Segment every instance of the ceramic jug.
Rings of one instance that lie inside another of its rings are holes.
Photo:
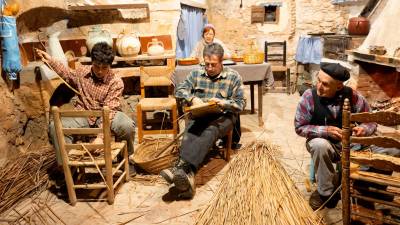
[[[147,44],[147,51],[149,55],[162,55],[164,52],[164,47],[163,42],[159,41],[158,40],[157,38],[153,38],[152,41]]]
[[[87,36],[86,44],[88,48],[89,52],[91,52],[93,46],[97,43],[101,42],[105,42],[110,46],[112,47],[113,45],[113,40],[110,34],[107,30],[101,29],[101,27],[99,26],[94,26],[88,33],[88,38]]]
[[[52,57],[61,62],[66,66],[68,66],[67,59],[64,53],[60,43],[58,37],[60,34],[60,32],[54,32],[56,33],[49,34],[48,37],[48,52]]]
[[[139,40],[136,35],[132,33],[130,34],[126,34],[123,32],[122,32],[117,39],[116,44],[117,50],[120,55],[125,57],[129,57],[138,55],[141,45]]]

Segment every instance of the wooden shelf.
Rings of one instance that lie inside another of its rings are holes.
[[[393,67],[400,67],[400,58],[388,57],[390,56],[384,55],[379,55],[364,53],[356,51],[346,51],[346,54],[351,55],[352,55],[354,60],[370,63],[386,66]]]
[[[152,56],[145,54],[140,55],[132,57],[123,57],[117,56],[114,58],[114,62],[127,61],[145,60],[164,59],[174,59],[175,57],[175,52],[174,54],[171,50],[170,52],[167,52],[162,55],[154,56]],[[91,62],[91,58],[89,57],[78,57],[77,60],[78,62],[85,63]]]
[[[148,3],[133,3],[131,4],[116,4],[98,5],[84,5],[80,6],[78,5],[74,5],[68,6],[68,9],[71,10],[99,10],[118,9],[130,9],[143,8],[147,8],[149,7]]]

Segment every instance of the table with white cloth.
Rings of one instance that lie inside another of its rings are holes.
[[[257,85],[258,87],[258,112],[259,126],[263,126],[262,112],[263,106],[263,89],[266,81],[267,86],[273,84],[273,77],[271,67],[271,65],[267,63],[257,64],[249,64],[240,63],[233,65],[223,65],[229,67],[237,71],[241,75],[242,79],[244,85],[250,85],[251,112],[253,115],[255,111],[254,106],[254,86]],[[175,85],[176,86],[183,82],[192,70],[202,68],[198,65],[185,66],[177,65],[173,74],[172,79]]]

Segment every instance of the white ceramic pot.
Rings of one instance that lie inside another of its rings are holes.
[[[164,53],[164,46],[162,42],[155,38],[153,38],[152,41],[147,44],[147,49],[148,55],[163,55]]]
[[[116,45],[118,53],[122,56],[127,57],[135,56],[139,53],[141,45],[139,40],[136,35],[132,34],[134,33],[128,34],[121,33],[116,42]]]
[[[88,38],[87,36],[86,44],[88,48],[88,49],[90,53],[92,49],[95,44],[101,42],[105,42],[110,46],[112,47],[113,45],[113,40],[110,34],[107,30],[101,29],[101,27],[99,26],[94,26],[88,33]]]

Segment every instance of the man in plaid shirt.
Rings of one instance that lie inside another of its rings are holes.
[[[180,158],[173,168],[168,169],[161,171],[160,175],[169,183],[174,183],[176,188],[182,192],[180,196],[186,198],[192,198],[195,192],[194,175],[196,171],[210,149],[218,139],[224,137],[229,129],[231,129],[238,118],[238,113],[243,109],[244,105],[243,90],[241,76],[235,71],[222,65],[224,52],[223,47],[215,42],[206,46],[203,53],[205,64],[205,68],[192,71],[182,83],[176,88],[176,97],[183,99],[187,102],[196,105],[211,101],[217,102],[223,109],[222,114],[212,115],[198,119],[191,119],[186,127],[180,150]]]
[[[335,170],[333,163],[340,161],[341,142],[342,134],[342,108],[345,97],[349,99],[352,113],[365,112],[369,112],[370,108],[365,98],[355,91],[343,84],[350,76],[349,72],[339,64],[327,63],[321,63],[321,69],[318,75],[318,81],[317,86],[304,92],[298,105],[294,121],[296,134],[307,138],[306,146],[311,155],[315,169],[318,187],[316,191],[312,193],[309,202],[310,206],[315,210],[319,208],[333,193],[340,183],[339,177]],[[363,123],[353,128],[353,136],[370,136],[376,131],[376,123]],[[325,204],[329,208],[334,208],[339,200],[340,196],[340,190]]]
[[[111,65],[114,59],[114,54],[112,48],[105,41],[94,45],[91,51],[92,66],[82,66],[74,70],[67,67],[60,62],[56,60],[44,51],[37,50],[37,53],[42,59],[46,63],[69,84],[78,91],[77,100],[73,102],[75,108],[79,110],[101,110],[103,106],[108,106],[111,111],[110,115],[111,129],[118,140],[126,140],[129,154],[133,154],[133,147],[135,131],[135,126],[134,121],[121,111],[120,96],[121,98],[124,87],[123,81],[112,72]],[[62,118],[63,127],[77,128],[97,126],[101,128],[102,122],[99,118],[68,118]],[[54,124],[52,121],[49,127],[50,137],[55,147],[57,161],[59,165],[63,165],[55,132]],[[102,134],[97,136],[93,143],[103,143],[103,139]],[[73,140],[71,136],[66,135],[64,140],[68,143],[72,143]]]

